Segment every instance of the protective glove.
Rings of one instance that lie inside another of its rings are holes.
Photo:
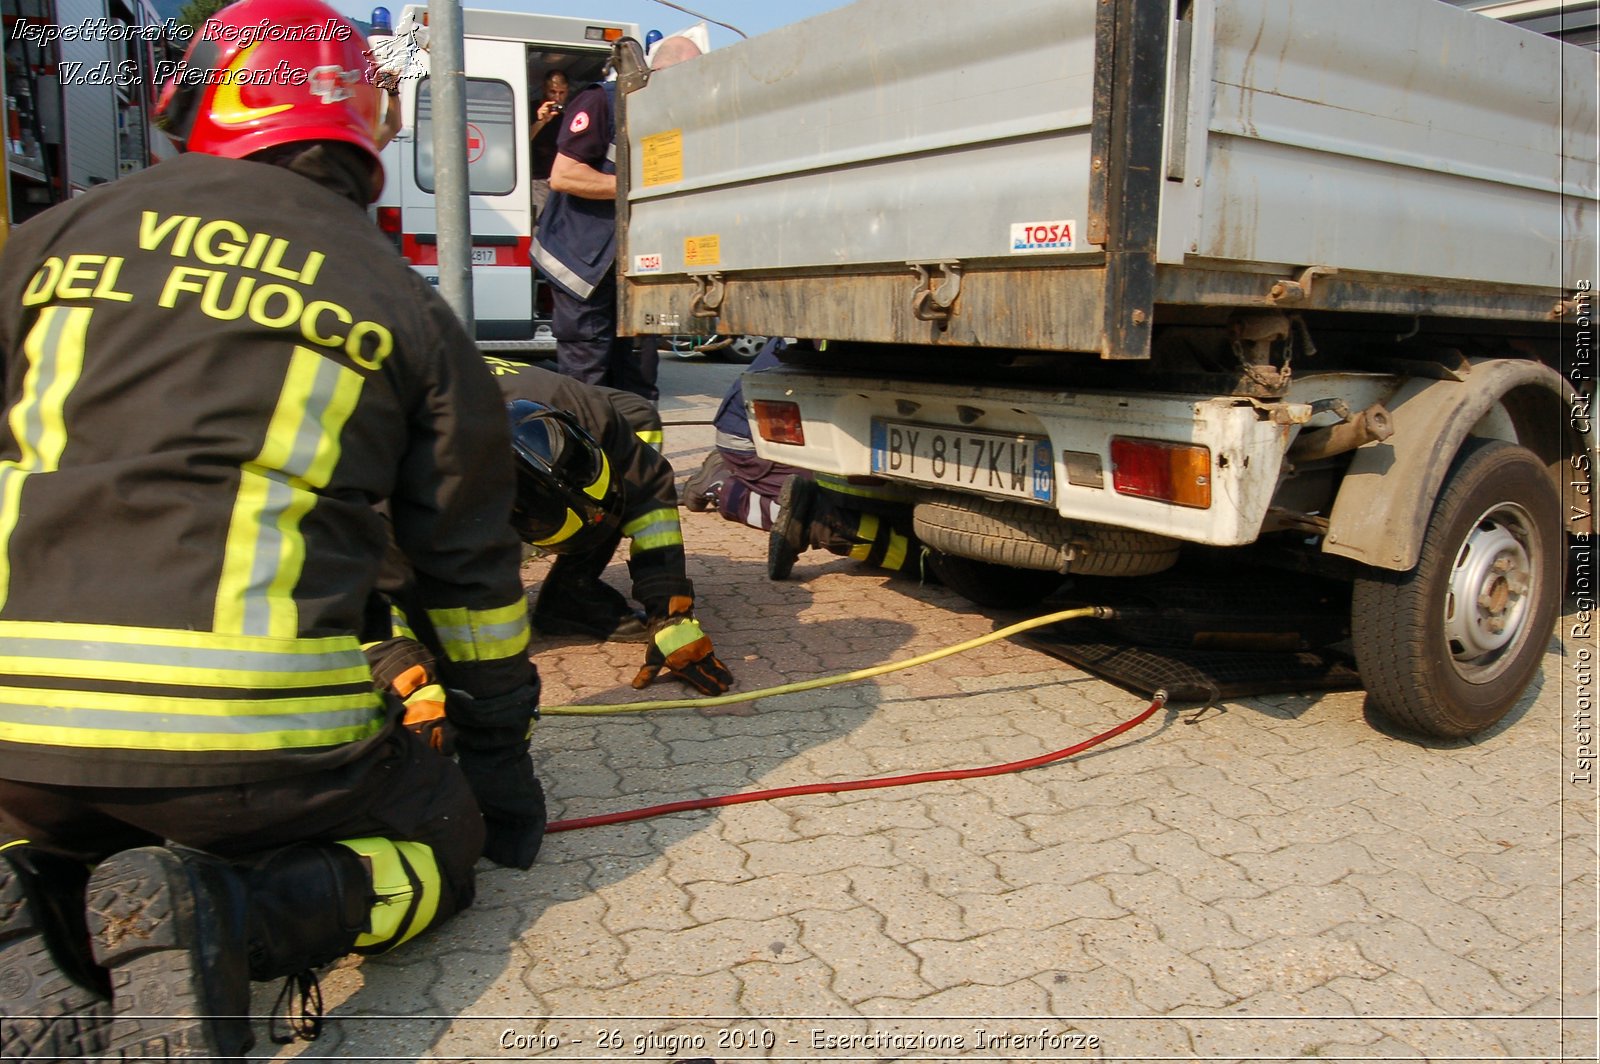
[[[712,644],[691,613],[693,600],[686,596],[675,596],[670,601],[668,615],[652,624],[650,645],[643,666],[632,682],[633,689],[642,689],[654,681],[662,670],[692,686],[702,694],[709,696],[726,692],[734,682],[731,672],[717,657]]]
[[[446,756],[453,755],[455,731],[447,717],[447,693],[438,680],[435,659],[429,650],[418,641],[404,637],[396,637],[381,642],[368,644],[363,648],[378,686],[401,699],[404,705],[401,723],[436,751]]]
[[[538,698],[532,687],[486,702],[492,707],[488,715],[498,722],[521,716],[522,724],[510,722],[479,726],[457,722],[457,759],[483,815],[486,829],[484,856],[502,866],[526,869],[532,866],[542,842],[547,816],[542,786],[534,773],[529,753],[529,740]],[[524,704],[520,710],[508,702],[519,696]]]

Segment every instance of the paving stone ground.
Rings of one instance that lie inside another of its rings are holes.
[[[257,1056],[407,1060],[1371,1060],[1596,1059],[1596,786],[1571,780],[1580,754],[1573,715],[1592,694],[1595,641],[1570,603],[1536,684],[1503,724],[1466,742],[1421,742],[1391,734],[1369,717],[1361,691],[1231,700],[1199,716],[1177,708],[1085,755],[1021,774],[747,804],[551,835],[531,872],[482,867],[477,907],[388,957],[346,962],[324,976],[328,1029],[317,1044],[261,1048]],[[874,680],[717,709],[602,717],[548,716],[537,728],[535,755],[557,819],[789,785],[1003,763],[1047,753],[1104,730],[1144,709],[1145,700],[1008,640]],[[788,583],[764,578],[765,537],[709,514],[683,514],[703,623],[745,692],[910,657],[988,633],[1018,617],[973,607],[944,588],[895,579],[819,552],[805,555]],[[626,702],[643,648],[564,640],[536,644],[547,706]],[[733,371],[726,367],[670,365],[666,373],[667,454],[686,476],[711,442],[703,421]],[[648,693],[671,699],[688,693],[670,682]]]

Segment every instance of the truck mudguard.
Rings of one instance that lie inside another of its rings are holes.
[[[1390,439],[1361,446],[1355,453],[1331,512],[1323,551],[1384,569],[1406,571],[1416,566],[1425,530],[1436,498],[1457,452],[1470,434],[1505,439],[1526,446],[1554,468],[1580,441],[1561,439],[1553,427],[1561,424],[1559,411],[1572,409],[1573,388],[1553,369],[1539,362],[1504,359],[1472,362],[1460,380],[1415,379],[1404,385],[1389,405],[1395,432]]]

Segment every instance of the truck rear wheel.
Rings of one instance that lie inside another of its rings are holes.
[[[1460,738],[1493,726],[1512,708],[1539,669],[1555,619],[1561,591],[1561,502],[1544,464],[1528,450],[1502,441],[1481,441],[1459,455],[1430,518],[1417,566],[1409,573],[1382,573],[1356,579],[1352,610],[1352,641],[1358,667],[1376,710],[1399,728],[1426,736]]]
[[[1161,572],[1177,562],[1180,545],[1174,540],[1153,534],[1064,519],[1048,508],[954,493],[938,493],[918,502],[913,511],[913,527],[920,541],[943,553],[1010,568],[1061,572],[1064,551],[1070,555],[1064,571],[1082,575],[1133,577]]]
[[[1034,606],[1060,587],[1065,579],[1064,575],[998,565],[951,555],[932,549],[928,556],[929,567],[943,584],[976,605],[1001,609],[1021,609]]]

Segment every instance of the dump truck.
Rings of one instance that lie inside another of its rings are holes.
[[[1438,0],[1082,0],[864,0],[654,74],[621,57],[619,261],[624,328],[649,334],[716,331],[824,339],[788,348],[782,367],[743,378],[760,455],[819,473],[892,482],[914,492],[913,526],[946,583],[982,604],[1019,606],[1040,600],[1071,576],[1146,578],[1195,555],[1214,567],[1268,564],[1348,588],[1350,647],[1373,708],[1399,728],[1440,738],[1471,735],[1503,719],[1537,676],[1562,604],[1567,563],[1588,558],[1594,446],[1593,288],[1597,270],[1596,53]]]

